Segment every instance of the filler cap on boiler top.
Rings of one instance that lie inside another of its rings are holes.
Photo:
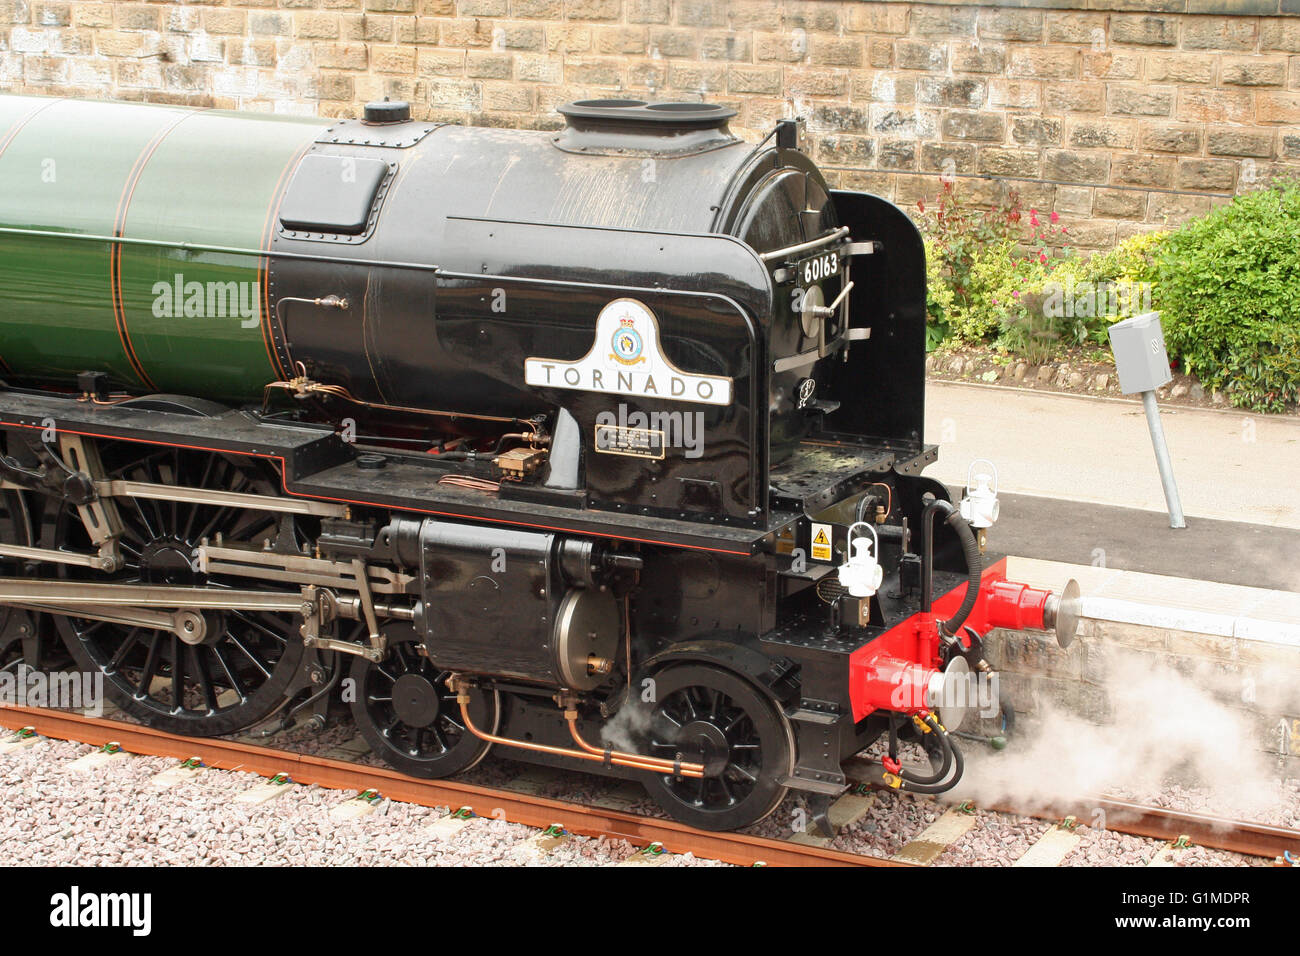
[[[368,124],[393,124],[411,121],[411,111],[409,101],[391,101],[386,97],[381,101],[373,101],[364,106],[363,121]]]

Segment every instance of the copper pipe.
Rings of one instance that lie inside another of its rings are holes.
[[[624,595],[622,609],[626,648],[626,665],[628,699],[631,700],[633,667],[632,654],[632,643],[630,627],[630,592]]]
[[[300,376],[297,380],[271,382],[264,387],[263,408],[267,405],[269,391],[276,388],[295,392],[301,390],[314,394],[327,395],[361,407],[389,411],[443,418],[461,418],[502,423],[517,424],[530,431],[521,436],[531,443],[536,440],[536,424],[527,420],[518,418],[410,407],[369,402],[356,397],[343,386],[331,385],[310,381],[307,377],[304,370],[300,368]]]
[[[704,777],[704,766],[700,764],[670,761],[647,756],[600,749],[589,744],[581,737],[577,727],[577,710],[570,708],[565,710],[565,717],[569,725],[571,735],[577,744],[587,753],[597,755],[603,762],[608,752],[610,761],[624,765],[630,765],[619,761],[636,761],[642,764],[640,768],[672,773],[676,775],[695,777]]]
[[[594,753],[510,739],[486,733],[477,728],[470,717],[468,707],[470,700],[469,695],[463,687],[456,685],[457,699],[466,728],[478,738],[495,744],[591,761],[605,762],[605,751],[599,751]],[[703,765],[683,763],[677,768],[672,761],[660,761],[655,758],[610,753],[610,764],[659,773],[673,773],[683,776],[703,777]]]

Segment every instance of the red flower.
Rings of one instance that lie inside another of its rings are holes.
[[[1059,220],[1059,215],[1056,211],[1052,211],[1050,218],[1051,223],[1056,224]]]
[[[1049,260],[1045,252],[1040,252],[1039,259],[1040,263],[1045,263]]]
[[[917,204],[917,208],[919,212],[923,213],[925,212],[925,208],[923,200],[918,200]]]
[[[1036,214],[1036,209],[1030,209],[1030,221],[1032,226],[1037,227],[1041,224],[1040,223]]]

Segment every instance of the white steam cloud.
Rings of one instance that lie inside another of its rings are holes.
[[[1006,751],[999,753],[963,740],[968,761],[964,778],[951,795],[986,806],[1001,804],[1020,806],[1074,804],[1088,796],[1111,796],[1155,803],[1172,789],[1195,788],[1205,811],[1256,820],[1269,817],[1285,798],[1281,781],[1282,757],[1261,750],[1268,738],[1271,713],[1296,713],[1296,675],[1287,675],[1260,687],[1207,662],[1189,676],[1149,654],[1109,644],[1105,683],[1100,688],[1109,700],[1109,720],[1097,725],[1049,700],[1038,700],[1032,720],[1023,715]],[[1277,727],[1274,748],[1284,739]]]

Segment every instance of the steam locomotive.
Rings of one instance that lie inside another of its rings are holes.
[[[1074,635],[1077,588],[1057,594],[1016,585],[982,551],[997,499],[981,480],[957,507],[942,484],[922,475],[937,449],[922,442],[926,269],[921,236],[900,209],[871,194],[833,189],[799,146],[800,125],[784,120],[756,146],[730,131],[731,108],[702,103],[585,100],[560,107],[564,128],[537,133],[416,121],[405,102],[372,103],[360,119],[318,120],[135,104],[0,95],[0,565],[0,660],[48,661],[61,647],[133,717],[173,733],[218,736],[346,703],[372,750],[406,774],[435,778],[466,771],[488,753],[640,781],[667,813],[702,829],[738,828],[764,818],[790,790],[803,792],[819,819],[848,784],[842,761],[885,738],[880,783],[937,793],[961,776],[961,754],[950,733],[974,704],[959,691],[987,669],[980,646],[992,627],[1055,628],[1064,643]],[[932,766],[903,766],[899,744],[922,742]]]

